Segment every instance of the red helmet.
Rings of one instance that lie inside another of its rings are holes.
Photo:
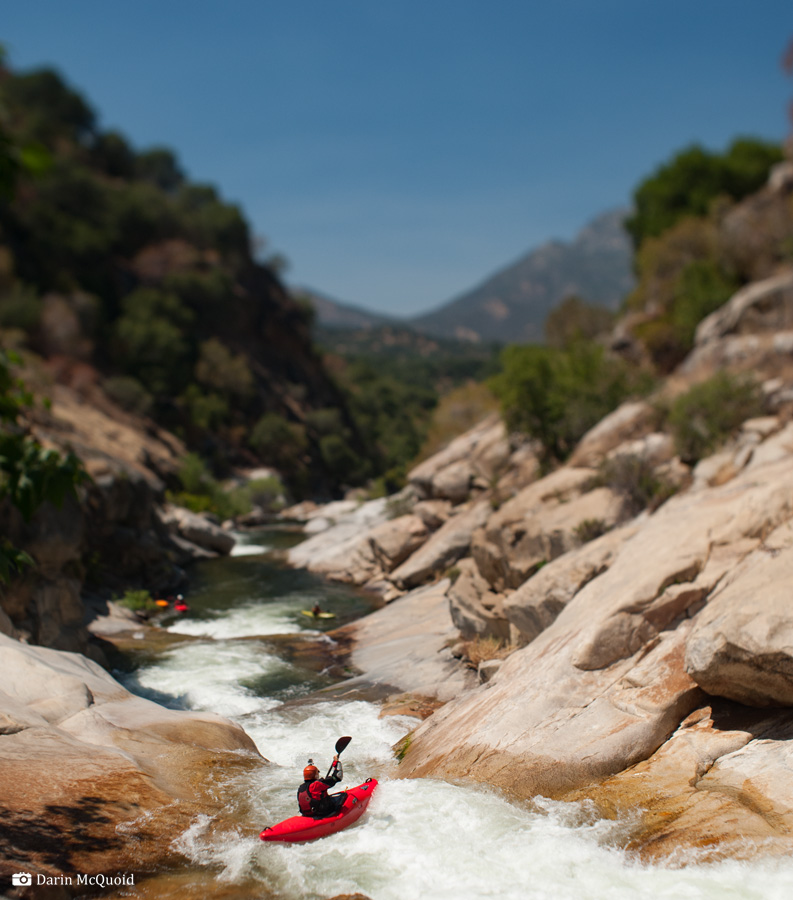
[[[319,774],[319,769],[314,765],[309,765],[304,768],[303,772],[303,776],[305,781],[312,781],[318,778]]]

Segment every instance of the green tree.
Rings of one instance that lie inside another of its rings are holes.
[[[148,288],[139,288],[128,295],[123,302],[123,316],[116,322],[115,330],[120,358],[130,375],[137,378],[155,397],[174,397],[188,381],[189,343],[185,334],[192,321],[192,312],[174,295]]]
[[[297,423],[292,423],[277,413],[268,413],[259,419],[250,436],[250,443],[264,462],[290,472],[294,470],[308,446],[304,427]]]
[[[768,177],[769,168],[784,157],[778,145],[750,138],[742,138],[735,141],[724,154],[710,152],[696,145],[680,152],[639,185],[634,193],[634,214],[626,220],[626,227],[637,249],[650,237],[657,237],[684,217],[707,215],[714,200],[721,195],[737,200],[759,189]]]
[[[199,357],[195,367],[195,376],[199,383],[222,394],[229,395],[243,402],[251,396],[254,383],[248,360],[243,354],[233,354],[218,338],[212,338],[199,345]]]
[[[562,349],[574,343],[584,340],[593,340],[607,333],[612,326],[615,318],[613,313],[607,308],[587,303],[574,294],[566,298],[547,315],[544,328],[546,342],[549,346]]]
[[[634,328],[634,333],[644,344],[657,370],[663,373],[671,372],[685,357],[693,346],[697,326],[702,319],[723,305],[740,286],[738,279],[722,267],[717,228],[709,218],[687,218],[678,222],[658,237],[648,238],[636,254],[636,267],[639,278],[637,286],[627,300],[629,308],[645,312],[648,317]]]
[[[174,153],[169,149],[161,147],[155,147],[137,154],[135,161],[135,173],[138,178],[149,182],[161,190],[170,193],[174,192],[185,182],[185,176]]]
[[[26,74],[4,79],[3,92],[11,117],[25,140],[36,140],[48,145],[61,136],[78,144],[87,144],[94,133],[96,121],[93,110],[79,93],[68,87],[59,74],[51,69],[45,68]]]
[[[109,176],[128,179],[134,175],[135,169],[135,154],[124,137],[119,132],[109,131],[97,135],[91,148],[90,155],[92,164]]]
[[[360,484],[364,473],[362,461],[340,434],[327,434],[320,439],[320,450],[322,458],[332,476],[342,482],[349,484]]]
[[[642,387],[624,362],[607,356],[601,346],[583,342],[563,351],[545,347],[529,345],[510,345],[502,353],[502,372],[490,379],[489,385],[501,402],[502,410],[508,428],[528,434],[540,443],[546,464],[556,460],[565,460],[583,434],[632,393]]]
[[[79,459],[71,452],[63,455],[52,449],[46,449],[24,429],[20,422],[21,415],[33,402],[33,397],[11,370],[11,364],[19,361],[14,355],[0,352],[0,499],[6,499],[19,510],[25,521],[30,521],[38,508],[46,501],[60,507],[68,496],[76,497],[76,487],[88,478]],[[6,537],[0,540],[0,581],[7,581],[11,573],[34,562],[29,556],[11,545]]]

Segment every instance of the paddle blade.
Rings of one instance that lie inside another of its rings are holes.
[[[338,739],[335,745],[335,751],[337,755],[341,753],[348,745],[352,739],[350,736],[343,736]]]

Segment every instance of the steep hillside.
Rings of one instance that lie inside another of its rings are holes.
[[[475,341],[498,341],[506,343],[521,341],[542,342],[544,322],[551,309],[570,295],[577,295],[588,303],[615,308],[632,287],[630,240],[622,225],[627,210],[614,210],[600,216],[584,228],[572,242],[552,241],[532,251],[487,279],[479,286],[445,304],[433,312],[410,319],[409,324],[417,330],[440,336]]]
[[[331,493],[367,454],[342,398],[313,349],[306,310],[285,291],[274,270],[253,260],[249,228],[239,208],[223,201],[212,186],[190,182],[172,153],[160,147],[137,152],[118,132],[102,132],[88,103],[49,69],[18,75],[4,68],[0,72],[0,98],[5,200],[0,207],[0,324],[4,345],[26,346],[49,361],[70,360],[97,370],[108,395],[118,404],[180,434],[189,448],[199,451],[222,474],[233,466],[278,465],[297,491]],[[323,451],[322,436],[312,425],[309,413],[333,408],[341,425],[334,457]],[[66,381],[75,367],[58,363],[55,368]],[[345,471],[338,459],[353,460]]]

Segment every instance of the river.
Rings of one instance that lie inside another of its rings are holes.
[[[417,724],[415,718],[381,717],[374,702],[325,698],[316,692],[338,680],[285,658],[276,643],[261,638],[315,630],[314,621],[301,614],[317,600],[338,617],[321,624],[326,630],[365,614],[372,606],[364,595],[279,565],[267,551],[292,539],[276,531],[249,538],[232,558],[204,562],[196,570],[189,594],[190,612],[177,620],[164,620],[163,627],[190,638],[157,653],[141,652],[136,670],[119,675],[130,689],[173,707],[213,711],[240,723],[272,765],[225,786],[233,826],[218,827],[208,815],[190,822],[174,843],[185,859],[184,869],[148,880],[123,896],[191,899],[205,897],[319,900],[345,894],[363,894],[375,900],[475,900],[479,898],[581,900],[652,898],[752,898],[771,900],[793,897],[793,863],[785,861],[646,866],[631,860],[620,848],[624,824],[600,820],[583,806],[551,802],[513,803],[488,788],[425,779],[398,780],[392,746]],[[343,734],[354,738],[342,756],[347,786],[374,775],[381,783],[363,819],[344,832],[306,845],[262,844],[258,831],[296,812],[295,792],[309,756],[322,768],[329,765],[336,739]]]

